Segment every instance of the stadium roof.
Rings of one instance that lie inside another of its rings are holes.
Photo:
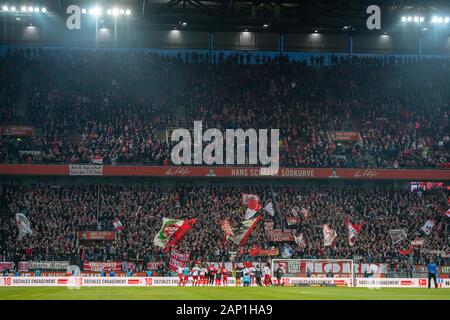
[[[142,23],[169,29],[183,21],[187,22],[186,28],[191,30],[236,31],[245,28],[251,30],[281,32],[309,32],[313,30],[319,30],[323,33],[333,33],[340,32],[344,29],[355,33],[366,32],[367,7],[374,4],[381,6],[383,29],[389,29],[399,22],[399,18],[403,13],[419,14],[428,16],[434,13],[441,13],[450,14],[450,1],[446,0],[316,0],[211,0],[207,1],[197,0],[124,0],[118,1],[102,0],[98,1],[76,0],[40,0],[39,5],[46,5],[49,11],[64,15],[68,5],[75,4],[86,7],[97,5],[105,7],[117,6],[131,8],[134,17],[138,18]],[[269,26],[263,29],[263,25]]]

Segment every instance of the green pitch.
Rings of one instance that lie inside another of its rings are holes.
[[[146,299],[153,300],[160,300],[164,299],[173,300],[183,299],[204,300],[221,300],[225,299],[234,300],[262,300],[266,299],[297,300],[364,300],[368,299],[383,300],[450,300],[450,289],[421,289],[387,288],[379,289],[332,287],[253,287],[249,288],[221,287],[149,287],[85,287],[78,289],[71,289],[64,287],[1,287],[0,292],[0,300],[19,300],[23,299],[30,300],[123,300],[127,299],[136,300]]]

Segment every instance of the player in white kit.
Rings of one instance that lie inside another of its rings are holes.
[[[195,286],[199,285],[199,279],[200,269],[197,264],[193,267],[192,271],[193,279],[193,284],[191,285]]]

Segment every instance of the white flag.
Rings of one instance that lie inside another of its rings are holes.
[[[275,213],[273,207],[272,202],[269,202],[263,209],[267,212],[272,216],[274,216]]]
[[[421,229],[425,234],[429,235],[431,232],[434,226],[434,221],[432,219],[428,219],[424,225],[423,225]]]
[[[27,217],[22,213],[17,213],[15,217],[17,226],[19,231],[19,241],[21,241],[26,234],[30,234],[31,235],[33,233],[31,227],[31,225]]]
[[[323,228],[324,246],[331,246],[333,243],[337,235],[336,231],[332,229],[329,225],[325,224],[324,223]]]
[[[397,229],[393,230],[389,230],[389,234],[394,245],[401,241],[407,239],[407,233],[402,229]]]
[[[301,233],[297,236],[294,235],[295,242],[296,242],[298,246],[304,246],[305,244],[303,238],[303,233]]]

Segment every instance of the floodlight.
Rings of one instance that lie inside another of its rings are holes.
[[[93,15],[97,16],[101,15],[102,11],[100,7],[94,7],[92,13]]]

